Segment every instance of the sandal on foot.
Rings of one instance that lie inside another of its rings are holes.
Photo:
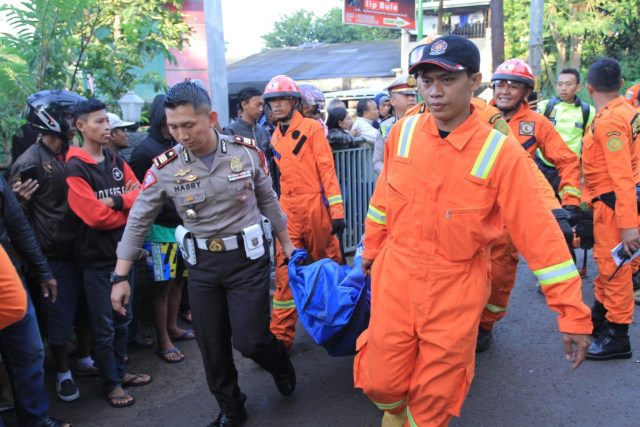
[[[177,363],[181,362],[185,359],[185,355],[181,354],[179,349],[177,347],[173,347],[175,348],[168,350],[164,350],[164,351],[158,348],[155,353],[164,361],[168,363]],[[167,357],[166,356],[173,353],[180,355],[182,356],[178,359],[171,359]]]
[[[189,329],[184,331],[185,332],[179,336],[174,337],[170,335],[170,339],[173,341],[182,341],[191,340],[195,339],[195,335],[193,330]]]
[[[107,394],[106,399],[111,406],[117,408],[122,408],[130,406],[134,404],[136,400],[125,391],[123,394],[109,396]],[[127,399],[131,396],[131,400],[123,402],[118,402],[115,400],[123,399]]]
[[[191,312],[189,309],[188,311],[182,312],[179,313],[179,317],[183,319],[185,321],[190,324],[192,323],[192,317]]]
[[[121,385],[123,388],[126,387],[136,387],[143,386],[149,384],[153,381],[153,379],[149,374],[149,379],[145,381],[146,380],[140,381],[136,381],[137,379],[142,378],[144,374],[129,374],[132,375],[130,379],[126,381],[121,380]]]

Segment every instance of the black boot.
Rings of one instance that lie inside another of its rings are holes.
[[[596,299],[594,299],[594,302],[591,308],[591,317],[594,328],[592,334],[595,338],[599,337],[608,327],[608,323],[606,319],[607,310],[602,303],[601,303]]]
[[[296,375],[295,370],[291,362],[288,351],[282,342],[278,341],[283,359],[278,369],[271,373],[274,379],[274,381],[280,393],[286,396],[292,394],[295,388],[296,382]]]
[[[629,324],[620,324],[609,322],[608,326],[596,340],[592,342],[588,350],[587,359],[594,360],[605,360],[617,358],[622,359],[627,359],[632,357],[632,355],[628,333]]]
[[[476,353],[480,353],[485,351],[490,348],[492,340],[492,330],[486,330],[479,326],[476,348]]]
[[[247,420],[247,415],[246,410],[243,405],[239,410],[232,413],[221,410],[218,416],[215,421],[206,427],[238,427],[244,425]]]

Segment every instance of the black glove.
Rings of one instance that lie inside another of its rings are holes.
[[[346,223],[345,223],[344,219],[333,219],[332,222],[332,226],[331,235],[336,235],[341,236],[343,232],[346,227]]]
[[[552,212],[554,215],[569,247],[572,248],[573,242],[573,230],[569,222],[570,214],[564,209],[553,209]]]
[[[577,224],[581,217],[582,213],[582,211],[579,206],[571,205],[566,205],[562,207],[564,208],[563,209],[568,212],[569,216],[568,220],[571,226],[575,226]]]
[[[585,249],[589,249],[593,248],[594,243],[593,220],[593,211],[583,211],[582,216],[580,220],[577,224],[575,229],[577,234],[580,239],[580,244],[581,248]]]

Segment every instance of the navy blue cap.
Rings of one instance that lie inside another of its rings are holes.
[[[426,64],[434,64],[450,71],[461,71],[469,69],[474,72],[478,72],[480,68],[480,54],[476,45],[471,41],[464,37],[456,35],[446,35],[438,38],[424,48],[420,60],[411,66],[409,70],[410,74],[415,74],[417,70]]]

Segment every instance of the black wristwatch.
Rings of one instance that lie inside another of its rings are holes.
[[[129,276],[127,275],[118,275],[115,271],[111,273],[110,278],[110,282],[112,285],[129,280]]]

